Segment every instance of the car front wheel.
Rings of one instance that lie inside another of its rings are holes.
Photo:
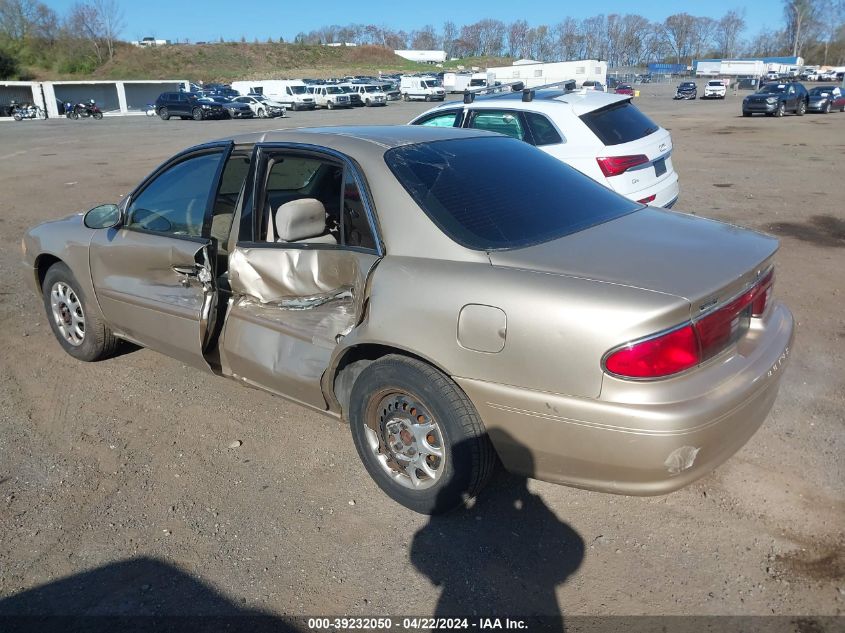
[[[192,116],[193,120],[198,121],[204,120],[203,119],[203,113],[201,108],[194,108],[192,111]]]
[[[422,361],[398,355],[389,355],[372,363],[363,370],[355,382],[351,393],[349,417],[354,444],[368,473],[386,494],[409,509],[425,514],[440,514],[457,508],[479,493],[489,480],[496,462],[496,456],[482,423],[471,401],[446,375]]]
[[[165,121],[169,120],[170,116],[167,107],[161,107],[159,111],[159,117],[163,120]]]
[[[780,102],[774,114],[774,116],[779,117],[783,117],[785,113],[785,104],[782,102]]]
[[[59,262],[50,267],[45,276],[42,287],[43,300],[51,328],[58,341],[67,353],[81,361],[97,361],[111,356],[117,347],[118,341],[109,328],[90,307],[70,269],[63,263]]]
[[[806,104],[802,99],[802,102],[801,100],[796,108],[796,115],[798,116],[802,116],[805,114],[806,110]]]

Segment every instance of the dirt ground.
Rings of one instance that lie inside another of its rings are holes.
[[[346,426],[272,396],[197,371],[150,351],[136,350],[99,364],[83,364],[64,354],[50,332],[40,299],[23,286],[19,243],[24,230],[39,222],[117,200],[161,161],[186,146],[245,130],[308,125],[406,122],[428,105],[393,103],[384,109],[297,113],[282,121],[166,122],[144,117],[0,123],[0,571],[0,613],[192,614],[429,615],[452,604],[475,614],[842,615],[845,608],[845,212],[843,201],[845,114],[741,118],[738,95],[719,101],[672,102],[670,86],[644,86],[636,104],[672,133],[682,196],[676,209],[769,232],[781,238],[775,292],[794,311],[798,329],[793,354],[772,414],[745,448],[713,473],[678,493],[656,498],[633,498],[588,492],[500,475],[472,509],[433,521],[404,509],[381,493],[360,464]],[[842,626],[842,619],[807,630]]]

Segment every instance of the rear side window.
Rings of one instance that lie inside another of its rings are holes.
[[[584,114],[580,118],[604,145],[612,146],[638,140],[658,130],[659,126],[628,101],[624,101]]]
[[[426,214],[446,235],[463,246],[477,250],[498,250],[518,248],[548,241],[600,224],[637,210],[643,207],[615,193],[548,154],[525,143],[503,137],[477,137],[448,140],[394,148],[385,153],[385,161],[396,177]]]
[[[563,143],[563,141],[560,135],[554,126],[544,115],[531,112],[524,112],[523,115],[534,139],[534,144],[538,146]]]

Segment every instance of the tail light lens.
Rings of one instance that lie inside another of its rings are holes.
[[[652,195],[638,201],[639,203],[644,204],[648,204],[652,202],[656,199],[656,194]]]
[[[630,169],[639,165],[646,164],[650,162],[647,156],[643,155],[630,155],[626,156],[599,157],[596,159],[603,174],[607,177],[619,175]]]
[[[604,369],[618,376],[632,378],[661,378],[685,371],[714,356],[739,339],[749,328],[750,318],[762,316],[771,297],[774,278],[772,269],[755,286],[721,307],[692,322],[662,334],[630,343],[609,353],[604,360]]]

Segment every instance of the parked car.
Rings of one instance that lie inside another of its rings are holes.
[[[819,75],[817,70],[813,69],[806,69],[800,74],[800,78],[805,81],[809,81],[813,82],[818,81]]]
[[[781,77],[779,73],[775,71],[768,71],[765,76],[765,79],[769,81],[778,81]]]
[[[836,75],[835,71],[829,70],[827,71],[823,71],[819,73],[817,81],[821,82],[827,82],[836,80]]]
[[[364,104],[361,98],[361,96],[353,86],[352,84],[348,83],[342,83],[337,86],[342,89],[350,98],[350,102],[353,107],[363,107]]]
[[[519,139],[536,146],[613,190],[635,201],[670,208],[678,198],[678,175],[673,168],[671,135],[634,106],[630,97],[590,91],[567,92],[559,89],[535,90],[533,99],[525,101],[522,93],[513,92],[477,98],[471,103],[450,102],[436,107],[411,120],[412,125],[462,127],[494,131]]]
[[[763,113],[769,116],[782,117],[788,110],[801,117],[806,111],[809,102],[809,98],[806,88],[801,84],[796,82],[782,83],[767,83],[760,87],[755,93],[744,98],[742,106],[742,115],[748,117],[755,113]]]
[[[675,97],[672,97],[676,100],[693,100],[697,98],[697,84],[694,82],[683,82],[677,86]]]
[[[308,91],[313,97],[317,106],[329,109],[351,107],[351,98],[343,89],[335,85],[312,85],[308,87]]]
[[[809,94],[808,111],[815,112],[829,113],[833,110],[837,109],[841,112],[845,112],[845,95],[840,87],[817,86],[809,90]]]
[[[387,96],[380,85],[372,84],[357,84],[350,84],[350,86],[359,96],[363,104],[368,107],[377,106],[385,106],[387,101]]]
[[[615,94],[628,95],[634,97],[634,91],[633,87],[629,84],[618,84],[615,90]]]
[[[154,105],[156,112],[161,119],[166,121],[173,117],[198,120],[227,118],[227,111],[219,104],[203,100],[194,93],[182,92],[167,92],[159,95]]]
[[[154,171],[118,205],[105,205],[31,228],[22,241],[27,280],[41,298],[58,345],[77,360],[96,361],[114,353],[121,339],[157,350],[206,371],[285,396],[316,411],[348,421],[353,442],[367,471],[389,496],[417,512],[443,512],[467,502],[484,487],[498,458],[511,471],[557,483],[622,494],[655,495],[678,489],[705,475],[747,443],[771,410],[792,346],[793,316],[771,293],[777,239],[716,221],[644,207],[616,194],[525,142],[478,130],[392,127],[268,131],[205,144],[179,153]]]
[[[725,99],[727,92],[727,88],[724,80],[717,79],[719,80],[710,80],[705,87],[702,99]]]
[[[605,88],[603,84],[599,81],[587,80],[582,83],[581,87],[586,89],[590,89],[602,92],[604,92]]]
[[[240,102],[236,102],[222,96],[206,96],[199,99],[201,102],[217,104],[224,108],[229,118],[236,119],[253,118],[254,114],[252,108],[248,104]]]
[[[430,76],[402,76],[400,86],[400,90],[402,97],[405,101],[420,99],[427,101],[443,101],[445,98],[445,90],[442,86],[442,81],[436,77]]]
[[[233,88],[237,89],[241,95],[260,94],[279,103],[295,111],[302,110],[312,110],[316,108],[313,96],[308,94],[306,83],[300,80],[256,80],[254,81],[247,81],[233,82]]]
[[[259,118],[278,117],[284,117],[286,108],[283,104],[269,99],[261,95],[247,95],[237,97],[231,100],[234,102],[246,104],[251,110],[254,116]]]

